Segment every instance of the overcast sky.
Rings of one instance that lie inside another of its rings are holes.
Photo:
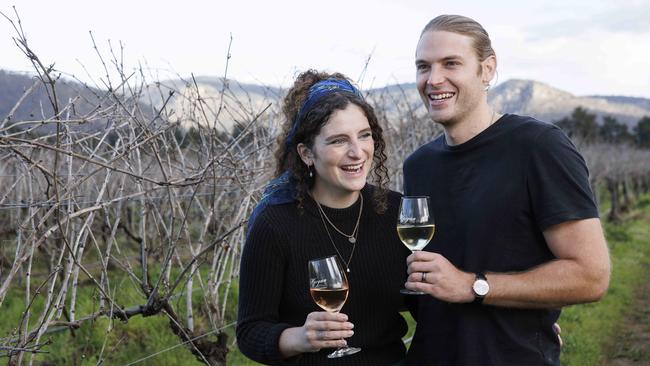
[[[361,85],[365,88],[414,81],[414,50],[422,27],[438,14],[464,14],[480,22],[490,34],[498,59],[499,82],[514,78],[537,80],[578,95],[600,94],[650,97],[650,0],[565,0],[527,2],[510,0],[456,1],[417,0],[413,1],[365,0],[290,1],[286,0],[187,0],[177,1],[114,0],[106,1],[74,0],[0,0],[0,11],[15,19],[12,4],[16,6],[30,45],[46,63],[55,63],[57,69],[88,80],[82,64],[96,80],[104,74],[88,33],[92,31],[101,53],[109,58],[108,41],[118,47],[120,40],[124,47],[124,64],[131,69],[143,65],[152,74],[164,79],[180,74],[224,76],[228,46],[232,34],[231,57],[227,76],[241,81],[288,87],[296,71],[314,68],[343,72],[358,81],[369,56],[370,61]],[[0,68],[23,71],[30,70],[30,63],[12,42],[15,33],[6,19],[0,17]]]

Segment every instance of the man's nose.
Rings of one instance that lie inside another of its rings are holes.
[[[432,66],[434,67],[431,67],[427,82],[429,84],[433,86],[441,84],[444,80],[444,74],[438,67]]]

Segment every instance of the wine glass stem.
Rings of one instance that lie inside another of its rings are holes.
[[[362,350],[361,349],[356,347],[343,346],[345,347],[339,347],[334,351],[326,356],[329,358],[336,358],[353,354],[358,352]],[[333,313],[337,313],[340,311],[336,311]]]

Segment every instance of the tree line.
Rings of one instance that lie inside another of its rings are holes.
[[[562,128],[577,145],[585,157],[590,169],[592,187],[595,192],[605,191],[609,202],[609,210],[605,219],[616,222],[620,219],[622,213],[630,209],[642,194],[647,193],[650,189],[650,116],[643,116],[631,130],[627,126],[611,116],[604,116],[601,123],[597,123],[597,116],[578,106],[571,115],[554,122],[558,127]]]
[[[578,138],[589,143],[600,142],[612,144],[629,144],[644,149],[650,148],[650,116],[645,116],[640,119],[634,127],[630,130],[627,125],[618,121],[615,117],[609,116],[604,116],[600,125],[597,121],[597,115],[591,113],[587,110],[581,107],[577,107],[570,115],[554,122],[557,126],[561,128],[572,138]]]

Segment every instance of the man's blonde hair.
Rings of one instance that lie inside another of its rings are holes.
[[[491,56],[496,56],[495,52],[492,47],[490,38],[487,32],[479,23],[472,19],[461,15],[440,15],[429,22],[424,28],[421,35],[429,31],[444,31],[459,34],[470,37],[473,41],[473,47],[480,62]]]

